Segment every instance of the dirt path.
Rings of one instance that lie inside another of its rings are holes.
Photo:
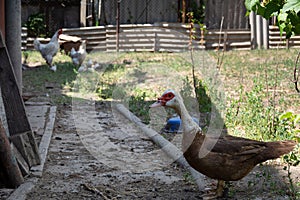
[[[50,146],[47,160],[42,178],[38,182],[34,189],[27,195],[27,199],[111,199],[115,198],[122,199],[151,199],[155,198],[162,199],[199,199],[200,194],[194,184],[185,178],[185,171],[175,164],[171,164],[161,168],[139,171],[132,167],[132,162],[126,163],[129,165],[126,171],[122,165],[119,170],[116,166],[112,167],[106,164],[108,158],[104,158],[105,164],[100,159],[96,159],[86,148],[83,144],[81,139],[82,135],[78,135],[70,106],[66,106],[58,108],[56,123],[53,138]],[[131,147],[131,152],[151,151],[152,149],[157,148],[152,142],[144,138],[130,137],[120,139],[115,132],[120,129],[115,123],[109,122],[112,117],[108,104],[98,104],[99,108],[98,117],[106,117],[98,122],[104,127],[102,134],[108,132],[112,133],[110,138],[117,144],[123,143],[125,152]],[[126,118],[123,123],[126,124]]]

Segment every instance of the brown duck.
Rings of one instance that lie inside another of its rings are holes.
[[[174,90],[166,90],[163,94],[157,101],[149,107],[167,106],[174,109],[180,117],[182,121],[183,132],[182,147],[183,153],[186,160],[194,169],[207,176],[218,181],[217,189],[215,190],[211,194],[205,195],[204,199],[211,199],[223,196],[224,181],[235,181],[240,179],[247,175],[256,165],[267,160],[277,158],[292,151],[297,142],[293,141],[287,141],[265,142],[227,135],[218,136],[210,135],[206,135],[202,132],[200,127],[196,124],[188,113],[181,97]]]

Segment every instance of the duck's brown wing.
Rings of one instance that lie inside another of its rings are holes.
[[[211,152],[217,153],[225,155],[225,154],[233,156],[243,156],[243,159],[248,159],[254,156],[256,156],[263,152],[267,147],[266,143],[249,139],[238,137],[231,136],[227,135],[227,136],[220,137],[216,142],[216,143],[212,149]]]

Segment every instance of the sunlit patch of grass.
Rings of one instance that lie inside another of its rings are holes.
[[[63,91],[66,86],[70,86],[75,78],[76,80],[75,66],[71,62],[69,57],[65,55],[59,53],[54,59],[54,64],[58,67],[56,72],[51,71],[38,51],[29,51],[27,57],[27,63],[35,64],[36,63],[40,63],[41,65],[23,71],[23,93],[33,93],[42,96],[49,96],[51,103],[63,103],[70,102],[70,97],[63,95]]]
[[[26,63],[41,63],[43,65],[47,65],[46,62],[41,55],[39,51],[33,50],[31,51],[23,51],[22,54],[23,62],[26,56],[27,57],[26,61],[28,62]],[[71,58],[67,55],[63,53],[60,52],[59,51],[55,57],[54,55],[53,64],[58,63],[60,63],[71,62]]]
[[[224,84],[225,89],[228,95],[238,97],[240,86],[243,86],[245,91],[249,91],[254,87],[253,80],[264,86],[263,90],[267,95],[272,96],[275,92],[277,104],[279,104],[285,110],[290,110],[297,111],[296,102],[300,103],[299,98],[294,89],[294,85],[292,81],[293,70],[298,52],[296,49],[278,49],[274,50],[263,50],[241,51],[230,51],[224,53],[223,64],[220,71]],[[218,56],[216,52],[210,52],[214,57]]]

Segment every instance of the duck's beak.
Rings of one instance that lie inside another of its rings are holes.
[[[153,108],[163,106],[162,103],[162,102],[163,101],[159,100],[157,101],[148,107]]]

